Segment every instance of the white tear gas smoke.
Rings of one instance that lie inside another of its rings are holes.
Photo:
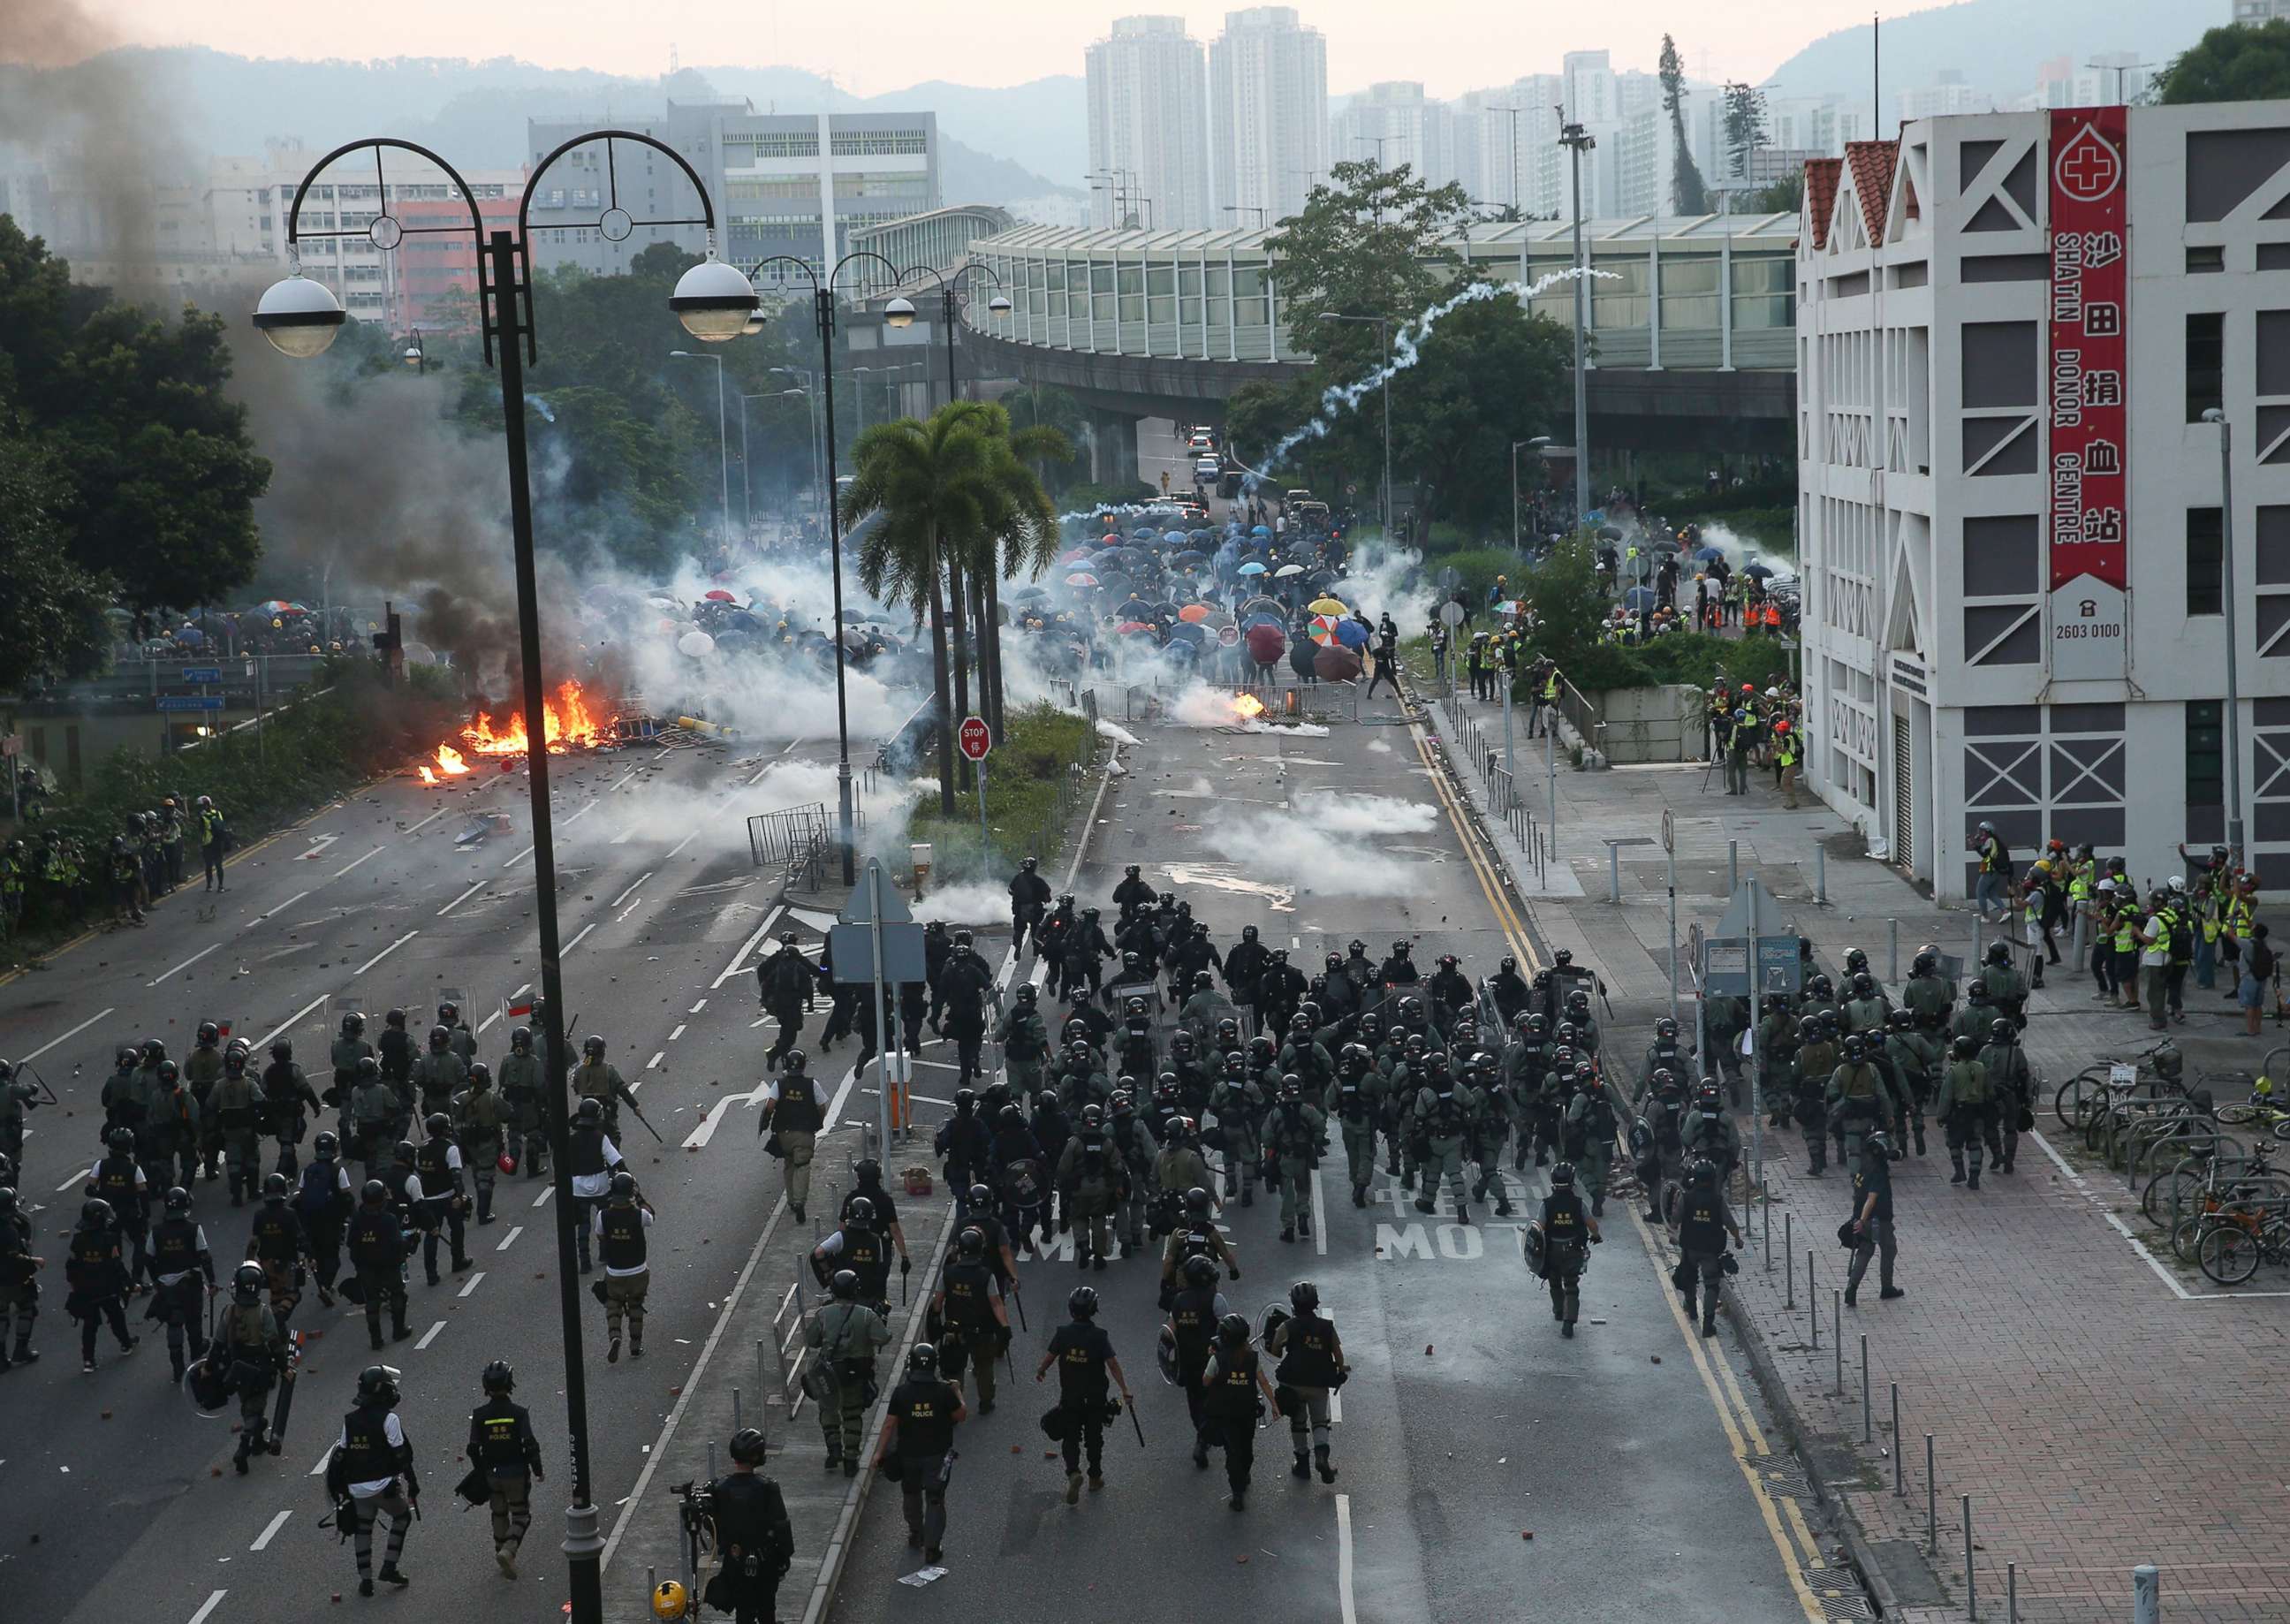
[[[1762,543],[1743,536],[1720,522],[1706,520],[1699,522],[1702,546],[1716,546],[1724,552],[1730,565],[1737,571],[1747,563],[1762,560],[1768,562],[1794,560],[1794,551],[1786,544],[1776,546]]]
[[[1437,811],[1431,806],[1381,796],[1315,791],[1293,796],[1293,808],[1317,829],[1329,834],[1365,836],[1427,832],[1437,823]]]
[[[1244,865],[1253,880],[1293,885],[1300,900],[1317,897],[1406,895],[1425,888],[1424,865],[1395,858],[1364,844],[1357,836],[1339,833],[1299,812],[1238,812],[1220,809],[1204,827],[1202,840],[1221,856]]]
[[[923,899],[911,904],[914,917],[919,921],[943,920],[953,925],[980,926],[1007,924],[1011,900],[1006,890],[986,882],[970,882],[925,891]]]
[[[1353,383],[1330,386],[1322,396],[1320,412],[1314,419],[1279,439],[1265,455],[1255,476],[1259,479],[1275,471],[1300,443],[1328,434],[1337,415],[1353,411],[1367,395],[1379,389],[1390,378],[1416,365],[1421,357],[1421,346],[1443,317],[1461,306],[1501,297],[1513,297],[1525,302],[1557,284],[1585,275],[1613,279],[1617,274],[1570,267],[1548,274],[1525,287],[1514,282],[1474,282],[1404,324],[1392,334],[1389,361]]]
[[[1095,724],[1100,734],[1118,743],[1135,747],[1141,744],[1141,740],[1135,735],[1118,724],[1101,718]]]
[[[1371,739],[1365,747],[1371,753],[1384,754],[1391,753],[1392,747],[1388,740],[1379,737]]]

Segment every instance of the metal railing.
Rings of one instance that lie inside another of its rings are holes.
[[[1605,755],[1606,723],[1599,708],[1563,676],[1560,680],[1559,707],[1562,716],[1574,729],[1586,748]]]
[[[1509,830],[1535,874],[1538,885],[1547,884],[1547,869],[1550,856],[1549,831],[1520,796],[1515,773],[1503,759],[1503,751],[1490,740],[1457,695],[1450,692],[1436,701],[1443,719],[1442,737],[1449,743],[1451,756],[1462,758],[1487,793],[1486,812]]]

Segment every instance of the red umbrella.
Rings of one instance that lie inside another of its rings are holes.
[[[1286,638],[1277,627],[1268,624],[1260,624],[1248,628],[1244,637],[1250,658],[1258,664],[1268,666],[1277,663],[1286,651]]]
[[[1356,679],[1362,672],[1362,660],[1357,652],[1339,644],[1320,647],[1314,652],[1313,668],[1317,676],[1325,681],[1345,681]]]
[[[1151,630],[1149,623],[1131,620],[1119,623],[1115,628],[1117,634],[1125,635]]]
[[[736,602],[734,595],[729,591],[719,588],[709,590],[704,596],[705,601],[729,603]]]

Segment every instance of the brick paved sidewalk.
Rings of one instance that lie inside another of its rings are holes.
[[[1759,1237],[1727,1298],[1758,1372],[1791,1421],[1808,1470],[1848,1512],[1874,1588],[1892,1615],[1916,1621],[1962,1619],[1966,1588],[1958,1495],[1974,1496],[1974,1566],[1983,1616],[2004,1618],[2007,1563],[2017,1565],[2019,1617],[2031,1624],[2130,1618],[2130,1568],[2145,1561],[2160,1566],[2167,1620],[2290,1620],[2290,1552],[2278,1548],[2290,1501],[2290,1417],[2274,1402],[2290,1340],[2290,1273],[2265,1268],[2238,1295],[2174,1265],[2121,1178],[2024,1136],[2014,1174],[1988,1173],[1979,1193],[1951,1185],[1940,1133],[1895,1169],[1902,1300],[1879,1303],[1872,1277],[1860,1308],[1845,1311],[1844,1391],[1838,1393],[1831,1308],[1848,1256],[1835,1242],[1851,1196],[1840,1171],[1806,1179],[1799,1129],[1764,1136],[1774,1225],[1770,1275]],[[1677,827],[1678,927],[1714,924],[1727,890],[1726,842],[1735,842],[1740,874],[1764,879],[1830,968],[1859,945],[1891,989],[1889,921],[1898,920],[1900,971],[1925,940],[1967,953],[1974,930],[1969,911],[1937,908],[1824,808],[1784,812],[1766,774],[1744,801],[1701,792],[1699,766],[1562,774],[1558,848],[1574,884],[1528,885],[1527,908],[1541,936],[1600,972],[1615,1007],[1608,1043],[1634,1065],[1669,1002],[1666,867],[1659,844],[1620,849],[1621,905],[1610,903],[1607,841],[1658,836],[1665,809]],[[2027,1047],[2038,1075],[2053,1080],[2145,1046],[2144,1020],[2101,1009],[2088,982],[2058,973],[2031,1000]],[[2223,996],[2189,988],[2190,1021],[2175,1032],[2192,1074],[2254,1073],[2280,1033],[2246,1039]],[[1935,1436],[1939,1552],[1926,1557],[1923,1433]],[[1887,1384],[1898,1381],[1907,1448],[1905,1496],[1894,1497]],[[1869,1336],[1874,1433],[1863,1445],[1858,1337]],[[1814,1351],[1804,1268],[1810,1248],[1822,1322]],[[2110,1219],[2155,1242],[2165,1260],[2152,1263]],[[1828,907],[1813,898],[1823,845]],[[1681,992],[1682,1024],[1693,1030],[1691,988]],[[1783,1234],[1794,1235],[1796,1256],[1785,1272]]]

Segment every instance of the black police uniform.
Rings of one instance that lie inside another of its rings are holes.
[[[1573,1189],[1553,1192],[1543,1199],[1541,1220],[1544,1240],[1544,1276],[1549,1291],[1555,1319],[1572,1326],[1579,1316],[1579,1287],[1589,1236],[1588,1224],[1581,1199]]]
[[[1713,1331],[1726,1245],[1726,1232],[1722,1196],[1717,1189],[1692,1184],[1680,1195],[1679,1204],[1680,1272],[1685,1305],[1689,1317],[1694,1313],[1698,1286],[1701,1293],[1701,1327],[1705,1332]]]
[[[1870,1194],[1877,1196],[1876,1206],[1854,1244],[1846,1292],[1846,1300],[1852,1303],[1872,1254],[1880,1256],[1880,1287],[1886,1291],[1894,1290],[1894,1268],[1898,1248],[1894,1234],[1889,1156],[1862,1155],[1854,1176],[1853,1219],[1857,1220]]]
[[[1101,1476],[1104,1427],[1109,1416],[1109,1381],[1107,1365],[1115,1356],[1110,1338],[1102,1328],[1092,1323],[1075,1321],[1061,1326],[1052,1334],[1048,1349],[1059,1373],[1061,1407],[1066,1413],[1062,1452],[1069,1474],[1079,1471],[1085,1449],[1091,1476]]]
[[[512,1559],[531,1523],[530,1490],[533,1476],[541,1471],[540,1453],[528,1411],[505,1396],[489,1397],[472,1410],[466,1454],[474,1467],[484,1471],[489,1490],[492,1532],[497,1548],[506,1545]]]
[[[734,1624],[768,1624],[773,1619],[776,1590],[791,1560],[794,1546],[790,1523],[780,1488],[773,1479],[752,1472],[734,1471],[715,1480],[709,1487],[719,1567],[706,1587],[703,1598],[712,1609],[734,1613]]]
[[[1224,1448],[1227,1480],[1235,1495],[1246,1491],[1252,1475],[1260,1399],[1258,1388],[1260,1361],[1255,1348],[1245,1346],[1235,1351],[1220,1346],[1213,1349],[1214,1370],[1207,1374],[1204,1409],[1213,1439]]]
[[[393,1336],[402,1340],[408,1333],[406,1317],[408,1300],[401,1272],[408,1256],[398,1212],[394,1205],[367,1206],[362,1204],[351,1220],[346,1234],[346,1247],[355,1276],[361,1289],[372,1348],[381,1347],[381,1317],[385,1300],[390,1311]]]
[[[943,1541],[946,1521],[945,1494],[950,1471],[955,1412],[962,1402],[955,1388],[934,1377],[909,1377],[893,1390],[886,1412],[898,1421],[895,1447],[900,1465],[904,1514],[909,1534],[920,1540],[931,1560],[935,1560]]]

